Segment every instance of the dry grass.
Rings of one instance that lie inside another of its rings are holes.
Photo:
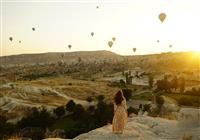
[[[184,134],[181,139],[182,140],[192,140],[192,135],[188,134]]]

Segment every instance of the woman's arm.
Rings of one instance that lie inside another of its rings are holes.
[[[117,106],[114,102],[114,113],[116,110]]]
[[[126,99],[124,97],[124,101],[123,99],[122,104],[125,110],[127,110],[127,108]]]

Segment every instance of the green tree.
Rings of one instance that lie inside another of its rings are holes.
[[[81,119],[83,117],[85,110],[81,104],[78,104],[74,107],[73,112],[73,117],[76,121],[76,119]]]
[[[148,79],[149,87],[152,88],[153,87],[154,79],[153,75],[149,75]]]
[[[156,98],[156,102],[159,109],[163,106],[164,102],[164,100],[161,96],[157,95]]]
[[[87,97],[86,101],[87,100],[90,104],[93,100],[93,99],[91,96]]]
[[[122,90],[122,91],[124,95],[124,96],[128,102],[132,97],[132,90],[127,88],[123,89]]]
[[[16,126],[13,124],[7,122],[7,118],[5,116],[1,115],[0,116],[0,139],[6,138],[8,136],[12,135],[16,130]]]
[[[53,110],[55,111],[53,111],[56,116],[60,117],[64,115],[65,113],[65,108],[62,106],[60,106],[55,109]]]
[[[180,93],[184,93],[185,89],[185,78],[181,77],[179,80]]]
[[[20,120],[18,123],[18,125],[20,128],[29,127],[39,127],[44,129],[50,126],[51,126],[54,121],[54,119],[48,111],[44,108],[41,109],[43,110],[39,110],[36,108],[32,108],[32,109],[28,115]]]
[[[73,100],[70,100],[66,105],[66,110],[70,112],[73,112],[74,108],[75,108],[76,104]]]
[[[172,80],[171,83],[171,88],[173,88],[176,92],[176,90],[178,87],[178,79],[176,75],[175,75]]]
[[[100,102],[104,100],[105,98],[105,96],[103,95],[99,95],[95,98],[97,98],[98,102]]]
[[[130,106],[127,110],[128,114],[128,116],[133,113],[135,114],[139,114],[138,113],[139,110]]]

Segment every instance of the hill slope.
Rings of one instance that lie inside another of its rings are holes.
[[[167,53],[144,55],[122,56],[109,51],[81,51],[77,52],[53,53],[31,54],[26,54],[18,55],[6,56],[0,57],[0,66],[18,65],[27,64],[31,64],[31,65],[35,64],[44,63],[42,64],[56,63],[60,61],[64,62],[67,64],[76,63],[79,61],[81,61],[85,63],[96,62],[101,62],[108,61],[113,63],[118,62],[125,64],[127,68],[141,67],[143,69],[153,71],[151,70],[158,71],[162,70],[167,71],[173,71],[186,70],[184,71],[196,70],[200,69],[200,55],[196,53],[192,52],[187,52]]]
[[[19,64],[25,64],[44,63],[51,63],[56,62],[62,60],[66,62],[69,62],[78,61],[79,56],[81,59],[88,60],[97,60],[116,59],[121,59],[121,56],[118,55],[114,53],[107,51],[77,51],[79,52],[74,52],[52,53],[31,54],[26,54],[16,55],[6,56],[0,57],[0,61],[2,65]]]

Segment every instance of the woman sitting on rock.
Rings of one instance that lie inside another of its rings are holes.
[[[115,133],[122,134],[124,130],[127,120],[127,109],[126,100],[124,96],[123,95],[122,91],[118,91],[115,95],[114,100],[114,110],[113,125],[113,133]]]

